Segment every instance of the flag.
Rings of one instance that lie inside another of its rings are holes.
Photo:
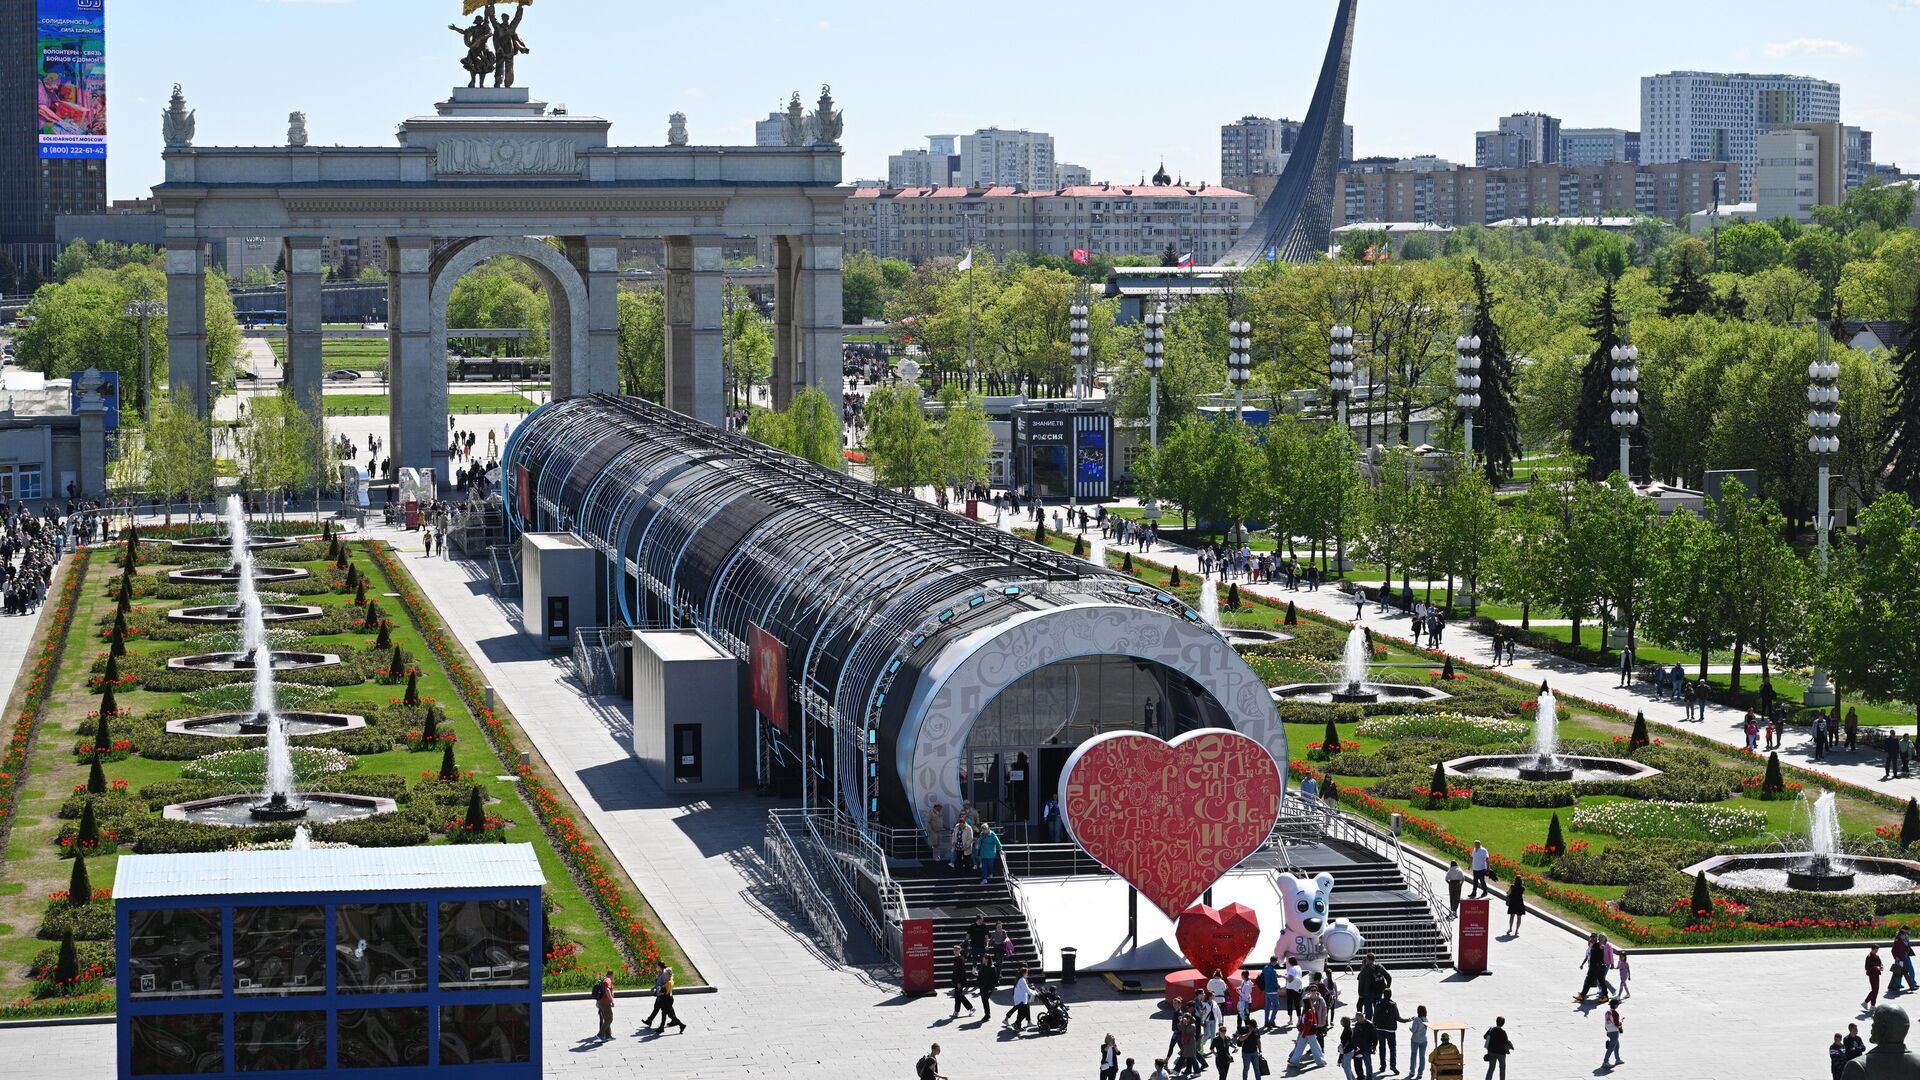
[[[1087,249],[1081,248],[1074,248],[1071,253],[1072,262],[1082,265],[1088,265],[1090,260],[1090,253]]]
[[[1193,266],[1194,262],[1194,252],[1188,252],[1180,257],[1176,264],[1177,268],[1189,268]]]
[[[973,256],[970,248],[967,253],[955,268],[960,271],[970,271],[973,261]]]
[[[490,0],[464,0],[463,9],[463,15],[471,15],[487,6]],[[530,5],[534,0],[495,0],[495,2],[503,4],[509,2],[515,2],[522,6]]]

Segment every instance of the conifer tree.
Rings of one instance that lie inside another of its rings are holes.
[[[1891,358],[1897,377],[1890,398],[1889,411],[1882,424],[1881,439],[1885,448],[1886,485],[1889,490],[1905,493],[1911,501],[1920,502],[1920,295],[1916,295],[1905,329],[1907,343]]]
[[[1472,334],[1480,338],[1481,404],[1476,416],[1475,447],[1482,456],[1488,481],[1495,485],[1512,478],[1515,463],[1521,452],[1520,424],[1515,400],[1513,364],[1505,349],[1493,311],[1495,302],[1490,293],[1483,268],[1476,260],[1471,266],[1476,303]]]

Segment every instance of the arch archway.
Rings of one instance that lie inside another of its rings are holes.
[[[433,356],[443,358],[447,355],[447,314],[454,288],[461,278],[486,261],[501,255],[515,256],[532,269],[546,292],[549,304],[549,345],[554,399],[573,397],[576,363],[584,362],[588,352],[587,285],[581,273],[564,253],[537,237],[476,237],[447,248],[435,258],[430,275],[431,347]],[[445,410],[446,381],[443,370],[437,384],[439,411]],[[404,390],[395,384],[396,396]]]

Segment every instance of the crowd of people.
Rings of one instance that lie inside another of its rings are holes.
[[[54,566],[64,549],[66,534],[61,518],[51,503],[36,515],[24,503],[12,504],[0,501],[0,608],[7,616],[36,613],[44,601],[51,579]],[[94,535],[98,527],[98,515],[84,514],[75,520],[76,534]]]

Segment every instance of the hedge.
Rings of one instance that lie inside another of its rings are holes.
[[[26,679],[23,703],[14,723],[4,756],[0,756],[0,851],[4,851],[10,837],[21,788],[26,782],[31,753],[52,684],[51,675],[56,669],[68,638],[79,593],[85,579],[93,553],[91,549],[80,549],[71,557],[50,611],[46,613],[48,630]]]

